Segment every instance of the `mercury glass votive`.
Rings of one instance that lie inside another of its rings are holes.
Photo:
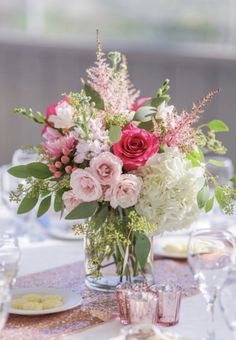
[[[158,298],[154,294],[150,292],[138,291],[132,291],[127,295],[129,315],[129,320],[131,324],[136,324],[143,323],[150,324],[155,322],[155,319],[158,302]]]
[[[150,291],[158,298],[158,303],[156,316],[155,321],[158,324],[162,326],[171,326],[175,325],[179,322],[180,308],[181,301],[182,291],[181,287],[177,285],[170,285],[154,285],[150,287]]]
[[[119,313],[120,319],[121,324],[126,325],[130,323],[129,320],[129,308],[128,303],[127,296],[131,289],[131,284],[129,283],[124,283],[117,286],[116,285],[115,293],[118,306]]]

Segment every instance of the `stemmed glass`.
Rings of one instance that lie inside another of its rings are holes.
[[[1,337],[1,332],[3,329],[7,320],[9,314],[11,299],[10,289],[9,288],[8,281],[3,273],[0,273],[0,339]]]
[[[236,306],[235,302],[236,292],[236,271],[232,271],[229,276],[229,277],[226,282],[220,293],[220,297],[219,302],[220,300],[220,306],[225,318],[227,324],[231,331],[232,331],[234,339],[236,339]]]
[[[6,277],[9,287],[13,286],[15,282],[18,269],[18,266],[20,258],[20,252],[17,238],[14,234],[5,232],[6,233],[0,233],[0,275]]]
[[[209,325],[207,335],[204,339],[210,340],[215,339],[214,316],[214,312],[215,302],[219,292],[223,286],[227,278],[232,265],[232,261],[235,245],[235,238],[231,233],[225,230],[219,229],[214,230],[209,228],[197,230],[192,232],[189,242],[188,251],[188,260],[195,279],[197,281],[199,288],[203,295],[207,303],[207,309],[211,314],[211,321]]]

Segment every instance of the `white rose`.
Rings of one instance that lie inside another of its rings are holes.
[[[73,172],[72,171],[70,183],[73,193],[80,199],[86,202],[94,201],[100,199],[103,193],[102,188],[99,182],[89,171],[81,169],[78,169]]]
[[[84,202],[76,196],[73,192],[72,190],[65,192],[64,193],[62,197],[63,201],[68,212],[70,212],[72,210],[81,203]]]

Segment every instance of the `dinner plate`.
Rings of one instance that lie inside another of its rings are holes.
[[[188,235],[183,236],[179,236],[175,235],[177,236],[171,236],[161,237],[155,238],[154,249],[154,254],[170,258],[182,259],[186,259],[188,254],[187,253],[189,237]]]
[[[64,303],[60,306],[54,308],[43,310],[36,310],[38,311],[30,310],[26,310],[11,308],[10,311],[11,314],[23,315],[34,316],[39,315],[43,315],[57,313],[69,310],[74,308],[82,304],[82,297],[78,294],[68,289],[45,288],[39,289],[41,288],[36,288],[32,289],[24,288],[22,289],[14,288],[12,292],[12,299],[16,299],[20,298],[25,295],[30,294],[35,294],[43,296],[46,295],[60,295],[62,298]]]

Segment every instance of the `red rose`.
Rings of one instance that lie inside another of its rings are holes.
[[[124,128],[122,132],[122,136],[119,142],[113,145],[113,153],[123,161],[124,170],[129,171],[134,170],[141,166],[144,166],[147,160],[154,154],[158,151],[159,147],[159,142],[157,137],[153,134],[143,129],[137,128],[134,124],[130,124],[125,128]]]

